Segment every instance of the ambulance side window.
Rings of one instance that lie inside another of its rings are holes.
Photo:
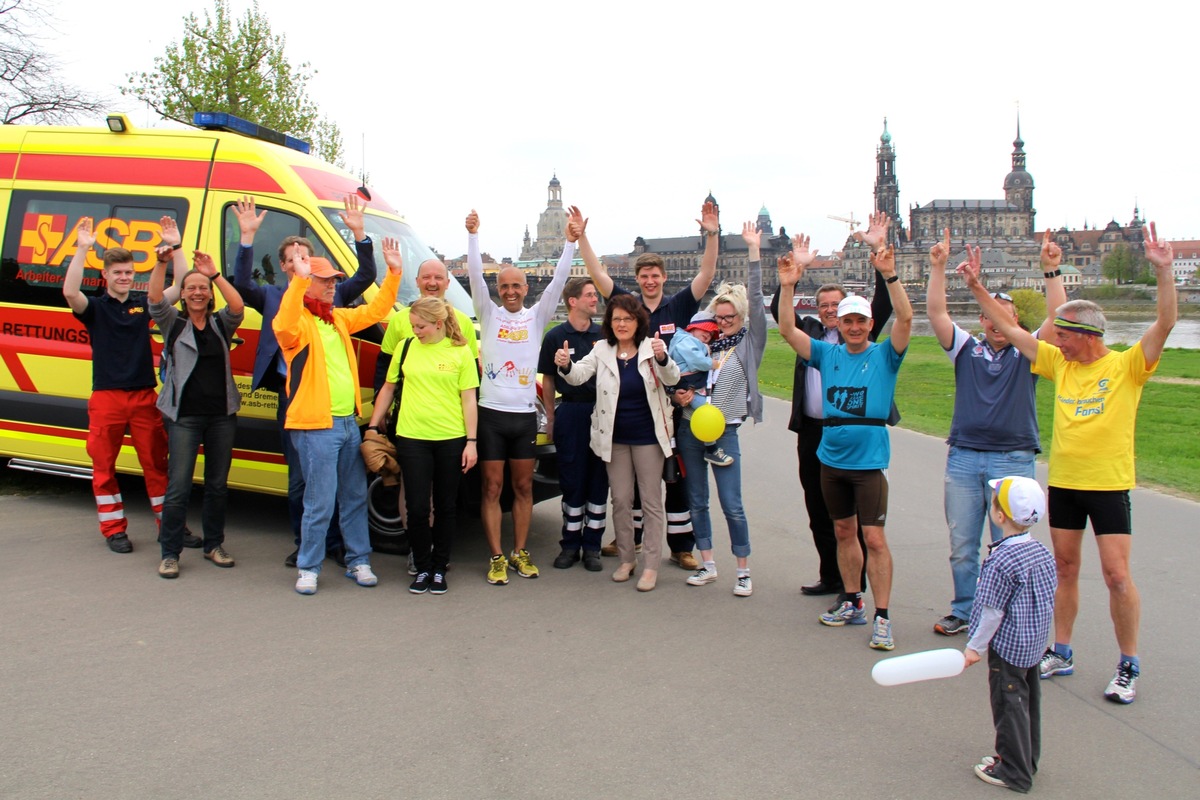
[[[285,289],[287,285],[287,278],[279,266],[278,247],[287,236],[301,236],[308,239],[314,246],[314,255],[329,258],[329,251],[308,223],[300,217],[291,213],[272,208],[266,204],[259,204],[256,209],[268,211],[254,239],[254,263],[252,278],[259,285],[274,285]],[[240,242],[240,228],[237,221],[234,204],[228,204],[225,209],[224,218],[225,264],[222,272],[232,275]]]
[[[148,197],[58,192],[18,191],[13,192],[5,227],[0,266],[0,301],[30,305],[66,308],[62,287],[67,267],[75,253],[76,227],[82,217],[91,216],[98,241],[87,258],[82,290],[90,295],[103,291],[102,259],[105,249],[122,246],[132,252],[136,269],[134,291],[145,291],[154,261],[155,248],[161,244],[160,218],[167,215],[178,221],[186,239],[187,200],[174,197]]]

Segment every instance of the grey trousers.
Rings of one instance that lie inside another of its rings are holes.
[[[643,569],[659,570],[666,527],[662,478],[664,455],[660,445],[626,445],[614,443],[607,467],[613,507],[612,518],[619,558],[622,563],[636,563],[632,506],[636,482],[642,505],[643,543]]]
[[[1040,690],[1038,665],[1028,668],[1019,668],[1008,663],[989,647],[988,656],[990,699],[996,736],[995,745],[1000,762],[994,771],[1010,788],[1020,792],[1028,792],[1032,786],[1033,774],[1037,771],[1040,754]]]

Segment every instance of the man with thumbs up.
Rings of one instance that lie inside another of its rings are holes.
[[[591,278],[575,278],[568,281],[561,297],[568,311],[567,321],[550,330],[543,339],[538,363],[547,415],[547,426],[556,445],[563,518],[560,555],[553,562],[554,568],[567,569],[582,558],[585,570],[601,571],[601,545],[606,526],[608,482],[605,464],[589,447],[591,419],[596,399],[596,385],[594,376],[580,386],[555,381],[556,367],[554,360],[556,350],[564,350],[572,362],[577,362],[590,353],[595,342],[603,337],[601,329],[593,320],[598,308],[599,295]],[[561,401],[556,411],[553,400],[557,388],[561,393]]]

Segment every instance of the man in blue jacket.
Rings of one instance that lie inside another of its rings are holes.
[[[278,311],[285,288],[271,284],[260,286],[253,280],[254,238],[267,212],[257,212],[253,197],[246,196],[237,203],[236,213],[241,233],[240,244],[235,263],[234,285],[247,305],[263,315],[255,360],[251,391],[264,387],[278,394],[277,416],[288,473],[289,514],[294,536],[295,548],[285,561],[285,566],[295,568],[300,543],[305,481],[289,436],[284,429],[288,405],[285,383],[286,364],[272,327],[272,322]],[[364,213],[357,196],[349,195],[344,200],[345,208],[339,215],[354,237],[358,266],[356,273],[337,286],[333,305],[344,308],[355,300],[375,281],[377,273],[372,242],[365,234]],[[291,250],[296,247],[305,247],[310,257],[316,255],[312,242],[300,236],[288,236],[279,246],[279,265],[291,280]],[[335,512],[327,542],[328,554],[344,567],[344,550]]]

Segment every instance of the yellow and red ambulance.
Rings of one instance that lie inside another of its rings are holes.
[[[124,115],[109,116],[106,128],[0,125],[0,454],[12,467],[80,477],[90,476],[90,461],[85,451],[87,424],[86,402],[91,390],[91,349],[86,329],[71,315],[62,295],[63,276],[75,250],[75,227],[83,216],[95,219],[98,248],[88,255],[84,291],[104,291],[98,250],[119,245],[133,252],[140,281],[147,281],[161,237],[159,219],[165,215],[177,220],[185,250],[211,253],[222,271],[231,275],[240,238],[234,208],[237,199],[249,194],[267,214],[255,240],[255,279],[283,286],[287,280],[277,262],[277,244],[287,235],[302,235],[348,275],[357,268],[351,235],[337,215],[348,193],[367,199],[366,231],[375,244],[380,271],[384,270],[380,244],[385,236],[399,239],[406,268],[398,302],[407,304],[417,297],[415,267],[433,254],[389,203],[349,174],[306,154],[307,145],[226,115],[197,114],[196,128],[135,130]],[[229,481],[231,487],[285,495],[287,482],[276,419],[276,395],[267,391],[249,392],[261,317],[249,307],[232,351],[232,366],[243,400]],[[381,327],[357,340],[363,402],[368,415]],[[453,280],[446,299],[473,316],[470,296]],[[141,471],[128,439],[118,462],[119,471],[136,474]]]

